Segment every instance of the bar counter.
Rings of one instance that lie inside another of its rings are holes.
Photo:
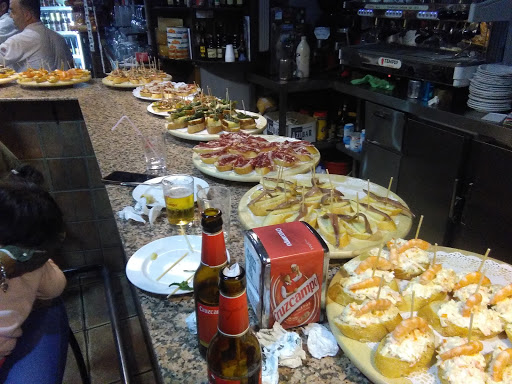
[[[0,88],[0,101],[51,101],[50,105],[55,105],[64,100],[78,100],[102,175],[106,175],[115,170],[145,172],[143,151],[140,139],[125,120],[114,131],[110,130],[122,116],[128,116],[144,135],[163,132],[165,120],[146,111],[149,102],[134,98],[131,89],[111,89],[102,84],[100,80],[94,80],[89,83],[62,88],[25,88],[13,83]],[[147,334],[154,357],[156,376],[161,383],[207,383],[205,360],[198,353],[196,335],[191,334],[186,327],[185,319],[195,309],[191,293],[168,300],[162,295],[154,295],[136,288],[136,298],[141,306],[142,324]],[[243,194],[255,184],[224,181],[203,174],[192,165],[192,148],[197,142],[183,141],[167,134],[168,173],[185,173],[204,179],[211,185],[226,185],[232,190],[231,238],[227,245],[232,259],[243,261],[243,250],[242,229],[237,216],[238,204]],[[340,350],[336,356],[317,360],[307,353],[306,338],[301,329],[295,329],[303,338],[307,357],[302,366],[296,369],[280,368],[280,382],[295,383],[370,383],[367,379]],[[107,191],[127,258],[144,245],[159,238],[179,234],[168,223],[164,212],[157,220],[154,226],[119,219],[116,213],[126,206],[135,204],[131,194],[133,188],[111,185],[106,185]],[[195,223],[188,233],[200,235],[200,226]],[[337,265],[331,265],[330,278],[337,269]]]

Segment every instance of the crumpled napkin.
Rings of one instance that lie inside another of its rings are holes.
[[[280,324],[276,322],[272,329],[266,329],[260,330],[257,334],[258,339],[263,348],[263,357],[262,380],[264,384],[277,384],[279,378],[278,365],[292,368],[296,368],[302,365],[302,360],[306,358],[306,354],[302,347],[302,338],[295,332],[287,332]]]
[[[186,324],[188,329],[191,334],[197,334],[197,325],[196,314],[197,313],[193,312],[186,318]]]
[[[152,226],[164,207],[158,204],[154,204],[151,208],[148,208],[147,200],[146,197],[141,197],[136,203],[133,207],[131,206],[124,207],[121,211],[118,212],[118,216],[123,220],[132,220],[143,223],[146,223],[146,220],[141,215],[147,215],[151,227]]]
[[[304,332],[308,337],[307,342],[307,346],[310,353],[314,358],[319,359],[328,356],[335,356],[339,349],[337,342],[334,336],[329,329],[322,325],[317,323],[309,323],[304,330]]]
[[[377,88],[387,90],[393,90],[395,86],[388,81],[383,79],[381,79],[371,75],[367,75],[363,77],[364,78],[351,80],[351,84],[356,85],[367,83],[369,83],[372,88]]]

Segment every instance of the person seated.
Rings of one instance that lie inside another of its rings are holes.
[[[8,38],[12,36],[18,32],[11,17],[8,12],[9,10],[9,0],[0,0],[0,44],[7,40]]]
[[[64,220],[60,209],[50,194],[42,188],[43,176],[33,167],[25,165],[14,170],[0,182],[0,383],[61,382],[64,370],[67,347],[67,319],[62,301],[57,305],[49,302],[62,294],[66,284],[66,278],[50,257],[58,251],[64,235]],[[64,351],[61,358],[57,355],[59,350]]]
[[[39,0],[11,0],[11,16],[20,33],[14,35],[8,38],[4,43],[0,44],[0,63],[10,67],[19,72],[26,71],[29,67],[35,69],[43,67],[48,70],[62,69],[67,70],[73,66],[73,60],[70,48],[68,47],[64,38],[56,32],[49,29],[40,21],[40,5]]]

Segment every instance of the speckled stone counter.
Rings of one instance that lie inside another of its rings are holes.
[[[15,84],[0,86],[0,105],[2,100],[78,100],[96,155],[103,176],[116,170],[144,172],[144,157],[140,139],[129,124],[124,121],[114,132],[110,130],[122,116],[128,116],[144,135],[164,132],[164,119],[146,112],[147,101],[136,99],[130,90],[107,88],[98,79],[89,83],[67,88],[39,89],[23,88]],[[167,300],[164,296],[150,294],[137,288],[137,298],[140,303],[143,323],[148,333],[157,365],[156,370],[161,383],[207,383],[205,362],[198,352],[196,338],[186,329],[185,318],[194,310],[192,294]],[[191,160],[193,146],[197,143],[177,139],[167,134],[167,152],[169,173],[187,173],[204,179],[211,185],[224,185],[230,187],[232,196],[231,239],[227,246],[233,259],[243,261],[243,245],[241,227],[237,217],[237,208],[241,197],[254,184],[223,181],[203,174],[194,167]],[[296,369],[280,368],[280,383],[365,383],[369,382],[341,351],[336,356],[317,360],[308,355],[302,366]],[[156,239],[176,234],[162,214],[153,227],[131,221],[122,221],[116,216],[119,232],[128,258],[139,248]],[[131,194],[132,188],[108,185],[107,189],[112,209],[116,212],[133,203]],[[200,234],[200,228],[196,225],[189,231],[193,234]],[[303,336],[305,350],[306,339],[301,328],[295,330]],[[331,273],[336,271],[335,265]]]

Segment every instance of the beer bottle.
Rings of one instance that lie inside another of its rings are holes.
[[[245,270],[236,263],[230,267],[221,268],[219,286],[220,293],[218,331],[211,341],[207,353],[208,380],[210,384],[224,383],[259,384],[262,379],[262,362],[261,349],[258,339],[250,328],[247,302]]]
[[[219,271],[227,264],[227,260],[225,242],[222,227],[222,214],[220,210],[213,208],[207,208],[201,215],[201,224],[203,232],[202,237],[201,262],[194,276],[193,282],[198,341],[199,351],[204,358],[206,351],[211,340],[217,330],[217,325],[219,309],[219,291],[218,287],[219,279]]]

